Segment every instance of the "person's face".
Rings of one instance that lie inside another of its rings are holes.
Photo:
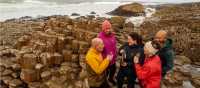
[[[128,44],[131,45],[135,44],[137,42],[134,40],[129,36],[128,37]]]
[[[144,53],[147,57],[149,54],[149,52],[146,46],[144,46]]]
[[[113,28],[105,28],[104,32],[108,35],[111,35],[113,30],[111,29]]]
[[[102,41],[101,43],[100,43],[96,46],[96,50],[100,52],[102,52],[104,48],[104,45]]]
[[[159,34],[156,34],[155,38],[154,36],[154,41],[155,41],[160,44],[164,43],[165,41],[165,36],[158,33]]]

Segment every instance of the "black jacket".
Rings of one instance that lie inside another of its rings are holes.
[[[133,45],[129,46],[128,43],[125,43],[121,48],[120,46],[119,53],[123,48],[124,52],[125,50],[126,58],[123,60],[128,63],[128,67],[134,67],[133,58],[138,52],[140,55],[140,57],[139,62],[142,66],[144,62],[144,54],[143,45]],[[123,55],[121,53],[118,55]]]

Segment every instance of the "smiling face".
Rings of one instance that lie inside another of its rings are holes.
[[[104,29],[105,34],[107,35],[111,35],[113,30],[111,27],[108,27]]]
[[[155,41],[160,44],[163,44],[165,42],[166,38],[167,32],[163,30],[162,30],[158,32],[157,32],[154,38],[154,42]]]
[[[96,48],[97,51],[102,52],[104,48],[104,46],[103,42],[99,42],[99,44],[97,44],[95,48]]]
[[[104,48],[104,44],[102,40],[103,39],[98,38],[94,38],[93,40],[92,38],[92,44],[91,42],[92,49],[93,47],[96,51],[101,52],[102,52]]]
[[[136,43],[136,40],[133,40],[131,36],[128,36],[128,40],[127,41],[129,45],[132,45]]]
[[[159,43],[163,43],[165,41],[165,37],[164,37],[161,35],[157,34],[154,38],[155,41]]]

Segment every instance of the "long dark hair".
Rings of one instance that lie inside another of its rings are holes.
[[[143,44],[143,40],[142,36],[135,32],[133,32],[128,35],[134,40],[136,40],[137,44],[140,45],[145,45]]]

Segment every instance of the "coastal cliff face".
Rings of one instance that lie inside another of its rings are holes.
[[[200,62],[199,58],[200,50],[200,3],[189,3],[191,4],[171,5],[165,5],[156,7],[157,11],[152,18],[146,18],[143,24],[135,30],[133,23],[125,23],[126,17],[118,16],[110,18],[98,17],[90,16],[84,17],[80,17],[72,19],[67,16],[56,15],[56,16],[43,17],[35,19],[33,19],[30,17],[23,17],[18,19],[14,19],[8,20],[4,22],[0,22],[0,74],[0,86],[3,88],[62,88],[87,88],[88,86],[84,79],[85,73],[85,64],[84,62],[86,53],[89,48],[90,42],[91,39],[97,36],[97,35],[101,30],[101,24],[105,19],[109,19],[111,22],[117,38],[118,43],[118,47],[126,41],[125,35],[131,32],[135,31],[143,35],[145,41],[151,39],[155,33],[159,30],[164,29],[169,31],[170,35],[174,42],[174,48],[177,54],[174,62],[175,66],[173,69],[173,73],[170,74],[164,79],[162,88],[185,88],[194,87],[198,88],[200,83]]]

